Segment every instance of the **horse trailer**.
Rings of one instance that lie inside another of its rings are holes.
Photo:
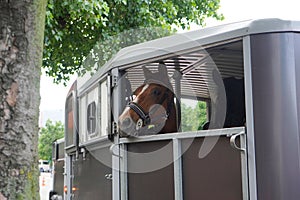
[[[49,194],[49,199],[52,200],[50,199],[62,200],[64,196],[64,188],[66,180],[65,163],[65,156],[66,158],[65,151],[65,143],[64,138],[55,141],[52,145],[52,176],[53,180],[52,189]]]
[[[182,33],[123,48],[93,75],[88,74],[77,79],[67,95],[65,107],[65,141],[66,181],[65,199],[150,200],[196,200],[200,199],[219,200],[300,200],[300,116],[300,53],[300,22],[275,19],[262,19],[245,21]],[[172,112],[176,114],[175,131],[162,131],[167,124]],[[162,88],[167,88],[175,94],[168,103]],[[196,111],[200,105],[205,105],[201,112]],[[171,111],[169,104],[174,105],[175,110]],[[200,118],[208,122],[200,124]],[[167,81],[160,81],[165,77]],[[147,96],[140,96],[147,92]]]

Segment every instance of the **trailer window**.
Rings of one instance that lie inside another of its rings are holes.
[[[79,139],[80,144],[84,144],[86,142],[97,139],[102,136],[107,135],[108,119],[108,115],[109,103],[108,99],[109,97],[108,92],[107,81],[106,77],[99,82],[90,88],[81,95],[79,99],[79,124],[80,122],[79,131]]]
[[[74,98],[73,95],[71,95],[67,98],[66,105],[66,113],[65,118],[66,118],[65,122],[66,122],[65,128],[66,130],[65,129],[66,136],[65,134],[66,140],[66,147],[67,147],[74,144],[74,119],[73,102],[74,101],[73,98]]]
[[[85,99],[86,121],[86,128],[85,132],[87,136],[87,139],[90,139],[97,136],[98,134],[98,129],[97,127],[99,126],[98,122],[99,118],[97,112],[98,114],[99,104],[98,105],[99,97],[99,89],[100,88],[96,87],[91,90],[88,93],[85,98],[87,99]]]
[[[64,142],[61,142],[57,144],[57,152],[58,156],[57,159],[63,159],[65,155],[64,144]]]
[[[87,128],[88,134],[94,134],[96,130],[96,104],[97,103],[93,102],[89,104],[87,108]]]
[[[176,97],[177,130],[183,132],[207,129],[214,129],[244,126],[245,120],[244,72],[243,60],[242,41],[238,40],[229,42],[221,45],[211,46],[205,49],[194,50],[187,53],[169,57],[135,66],[125,69],[124,76],[129,83],[127,91],[143,91],[147,95],[151,89],[140,90],[141,85],[150,83],[159,84],[164,87],[171,89]],[[164,123],[156,123],[142,129],[140,135],[147,134],[145,130],[152,134],[156,134],[156,129],[162,133],[166,131],[174,132],[174,129],[166,129],[174,126],[174,119],[169,121],[167,128],[158,130]],[[144,98],[141,94],[141,99],[138,103],[146,110],[150,110],[151,104],[157,104],[154,97]],[[121,123],[123,132],[129,132],[135,134],[136,130],[134,126],[138,121],[134,118],[128,126],[126,123]],[[129,122],[124,120],[128,118],[128,113],[126,110],[121,117],[122,122]],[[126,96],[125,91],[121,100],[125,102]],[[164,107],[167,111],[171,107]],[[154,118],[154,122],[159,121]]]

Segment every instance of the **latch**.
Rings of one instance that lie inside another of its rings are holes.
[[[246,149],[242,147],[243,142],[245,145],[245,142],[243,141],[239,142],[241,143],[239,147],[236,143],[236,138],[239,137],[243,137],[240,139],[244,139],[244,135],[245,133],[243,132],[239,132],[241,133],[235,134],[230,136],[230,144],[233,148],[238,150],[241,151],[246,151]]]
[[[112,174],[105,174],[105,178],[108,180],[112,180],[113,176],[112,178]]]

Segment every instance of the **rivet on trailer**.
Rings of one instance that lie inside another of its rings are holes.
[[[247,199],[300,200],[300,134],[299,129],[300,67],[300,22],[275,19],[263,19],[239,22],[178,34],[132,46],[123,49],[94,75],[78,78],[70,90],[66,100],[65,143],[66,162],[65,184],[67,186],[64,199],[160,200],[193,200],[203,199],[216,200],[225,199],[236,200]],[[182,113],[184,105],[198,105],[198,101],[205,105],[207,123],[188,129],[185,123],[190,115]],[[177,118],[173,122],[173,129],[165,129],[173,115]]]

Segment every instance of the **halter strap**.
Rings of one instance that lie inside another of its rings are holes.
[[[137,113],[142,120],[143,120],[144,124],[144,125],[148,125],[150,123],[150,119],[149,114],[145,114],[147,113],[142,109],[144,108],[140,107],[137,103],[131,101],[131,102],[128,103],[127,106],[128,107],[130,108]]]
[[[145,112],[141,106],[140,106],[136,103],[132,101],[126,105],[126,106],[133,110],[138,116],[142,119],[144,126],[149,125],[151,121],[150,116],[150,114]],[[170,113],[171,107],[172,104],[168,102],[167,104],[166,115],[161,117],[166,117],[164,118],[168,119]],[[160,104],[162,104],[164,102],[168,95],[166,94],[164,94],[164,95],[161,99],[159,103]]]

